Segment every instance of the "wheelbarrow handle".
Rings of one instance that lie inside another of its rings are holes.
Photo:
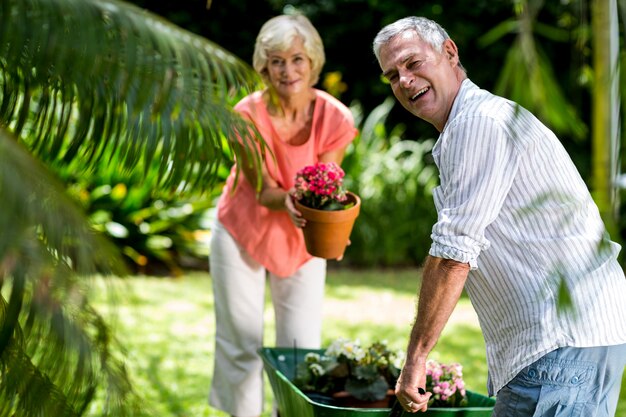
[[[404,410],[400,403],[397,397],[390,412],[389,417],[399,417],[403,414]],[[424,395],[426,392],[424,388],[419,387],[418,390],[419,394]]]
[[[397,398],[396,398],[390,412],[389,417],[399,417],[403,414],[404,410]]]

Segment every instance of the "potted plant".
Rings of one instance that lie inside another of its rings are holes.
[[[404,356],[402,352],[390,350],[385,342],[377,342],[364,349],[357,341],[341,338],[331,344],[323,354],[312,352],[305,354],[304,361],[298,365],[294,382],[302,391],[320,399],[320,394],[332,397],[329,403],[337,405],[358,405],[368,407],[389,406],[394,394],[393,390],[400,372]],[[426,390],[433,394],[429,402],[429,407],[463,407],[467,405],[467,399],[462,371],[462,367],[459,363],[445,364],[429,359],[426,365]]]
[[[307,394],[327,403],[340,406],[389,407],[390,401],[394,399],[393,388],[399,375],[403,356],[399,351],[390,350],[385,342],[377,342],[366,348],[362,347],[358,341],[341,338],[336,340],[321,354],[314,352],[307,353],[304,358],[304,362],[300,363],[296,369],[294,384]]]
[[[296,207],[307,221],[306,225],[303,230],[307,251],[314,256],[329,259],[335,259],[341,257],[345,251],[354,222],[359,213],[361,201],[357,195],[344,189],[343,180],[345,173],[336,163],[331,162],[327,163],[320,162],[313,165],[307,166],[297,172],[292,193]]]
[[[462,371],[462,367],[460,363],[442,364],[434,360],[428,359],[426,365],[426,372],[427,378],[426,385],[426,389],[433,394],[429,401],[428,407],[465,407],[468,403]]]

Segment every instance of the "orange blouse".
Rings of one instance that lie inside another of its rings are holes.
[[[234,182],[236,167],[233,166],[218,203],[218,219],[250,256],[278,277],[288,277],[312,257],[306,250],[302,230],[294,226],[286,211],[273,211],[259,204],[252,186],[242,174],[235,187]],[[317,163],[321,154],[343,147],[353,140],[358,133],[350,110],[336,98],[321,90],[317,90],[310,137],[303,145],[294,146],[282,141],[274,130],[260,91],[243,98],[234,109],[253,122],[267,144],[273,155],[266,151],[265,162],[268,173],[285,191],[293,188],[296,172],[303,167]]]

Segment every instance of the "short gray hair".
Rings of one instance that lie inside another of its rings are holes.
[[[447,32],[437,23],[427,18],[421,17],[409,16],[398,20],[386,26],[379,31],[373,42],[373,51],[378,61],[380,61],[380,49],[398,35],[408,31],[413,31],[424,41],[431,45],[434,50],[438,52],[442,52],[442,46],[445,40],[450,38]]]
[[[318,32],[306,16],[299,14],[293,15],[281,15],[270,19],[262,26],[256,40],[253,56],[253,67],[267,82],[267,71],[268,53],[272,51],[285,51],[289,49],[293,41],[297,37],[302,39],[305,51],[308,57],[311,61],[311,87],[318,82],[320,73],[325,62],[325,55],[323,43]]]

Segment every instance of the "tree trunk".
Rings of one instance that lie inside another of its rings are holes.
[[[617,218],[617,190],[615,183],[618,171],[618,159],[620,139],[619,124],[619,67],[618,63],[619,45],[617,0],[592,0],[593,67],[595,75],[592,96],[592,193],[609,232],[614,239],[618,237]]]

